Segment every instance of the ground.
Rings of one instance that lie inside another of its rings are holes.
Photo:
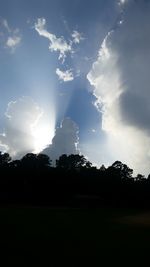
[[[150,247],[150,212],[125,209],[100,208],[94,209],[46,208],[32,207],[7,207],[3,208],[0,208],[0,243],[2,247],[1,254],[4,258],[6,262],[2,266],[33,266],[100,266],[100,263],[105,254],[105,263],[109,258],[111,252],[113,256],[120,248],[123,252],[127,248],[132,250],[135,249],[145,249]]]

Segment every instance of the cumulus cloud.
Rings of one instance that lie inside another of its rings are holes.
[[[71,43],[67,43],[67,41],[62,37],[57,38],[56,35],[51,33],[47,31],[46,26],[46,20],[43,18],[38,18],[37,21],[34,26],[36,31],[37,31],[39,35],[44,37],[48,39],[50,41],[49,46],[50,51],[54,51],[59,53],[59,59],[63,59],[64,60],[66,56],[66,54],[72,51],[72,48]]]
[[[74,78],[73,74],[71,70],[62,71],[58,68],[56,69],[56,73],[58,76],[59,80],[66,82],[68,82],[74,80]]]
[[[82,37],[82,34],[75,30],[75,32],[74,30],[72,34],[73,42],[76,44],[78,44],[83,40],[85,39]]]
[[[18,28],[14,29],[12,29],[9,25],[7,20],[5,19],[1,19],[1,33],[3,37],[3,41],[5,48],[11,49],[9,50],[12,52],[14,52],[17,47],[18,47],[21,42],[21,37],[20,32]]]
[[[39,129],[40,131],[41,120],[43,120],[44,111],[38,106],[38,104],[28,97],[23,97],[15,101],[13,101],[9,102],[6,113],[5,114],[5,124],[3,133],[0,134],[0,144],[1,148],[9,153],[13,158],[17,158],[29,152],[33,152],[37,149],[37,142],[36,137],[40,136],[35,134],[37,134],[37,129]],[[40,142],[42,137],[43,142],[45,137],[42,135],[40,139],[37,140]],[[44,148],[43,144],[39,143],[38,145],[41,145],[40,149]],[[49,143],[45,143],[46,146]]]
[[[62,154],[66,154],[68,155],[73,154],[77,154],[79,153],[78,146],[79,141],[78,134],[78,130],[79,132],[77,125],[69,118],[64,118],[61,125],[56,129],[54,138],[52,140],[52,144],[44,150],[43,149],[43,153],[47,154],[53,161],[54,163],[56,159],[58,159]]]
[[[150,90],[149,86],[150,82],[149,68],[150,64],[150,4],[148,1],[119,1],[122,4],[126,3],[121,21],[105,38],[101,46],[98,57],[87,77],[93,87],[93,92],[97,99],[97,106],[102,114],[102,130],[106,132],[107,138],[106,147],[108,148],[114,160],[119,159],[126,162],[138,172],[143,172],[148,173],[150,170],[149,164],[150,160]]]

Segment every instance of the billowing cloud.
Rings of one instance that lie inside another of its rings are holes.
[[[62,71],[58,68],[56,69],[56,73],[58,76],[59,80],[66,82],[68,82],[74,80],[74,78],[73,74],[71,70]]]
[[[85,39],[82,37],[82,34],[75,30],[75,32],[74,30],[72,34],[73,42],[76,44],[78,44],[83,40]]]
[[[66,54],[72,51],[72,48],[71,43],[67,43],[67,41],[62,37],[57,38],[56,35],[51,33],[47,31],[46,26],[46,20],[43,18],[38,18],[37,21],[34,26],[36,31],[38,32],[40,36],[42,36],[46,38],[50,41],[49,46],[50,51],[54,51],[59,53],[59,59],[63,59],[64,60],[66,56]]]
[[[40,152],[44,147],[50,143],[50,137],[52,138],[50,131],[50,127],[44,127],[43,123],[44,117],[44,112],[31,98],[27,97],[23,97],[15,101],[13,101],[8,104],[7,110],[5,114],[5,124],[3,133],[0,134],[0,144],[1,148],[9,153],[13,158],[17,158],[29,152]],[[49,140],[48,138],[49,135]]]
[[[150,63],[150,5],[149,1],[131,1],[119,1],[123,4],[126,2],[121,20],[121,21],[105,38],[101,46],[97,59],[87,77],[93,87],[93,92],[97,99],[97,104],[98,108],[102,114],[102,130],[106,133],[107,137],[106,148],[109,148],[109,152],[114,160],[119,159],[127,163],[138,172],[146,173],[150,172],[150,94],[150,77],[149,73]]]
[[[1,23],[1,31],[3,38],[4,47],[10,49],[11,52],[14,52],[17,47],[18,47],[21,42],[22,38],[21,37],[20,32],[18,28],[14,29],[12,29],[9,25],[7,20],[6,19],[2,19],[0,25]]]
[[[47,154],[53,161],[54,163],[56,159],[58,159],[62,154],[66,154],[68,155],[73,154],[77,154],[79,153],[78,146],[79,139],[78,136],[78,130],[79,132],[77,125],[69,118],[64,118],[60,127],[56,129],[55,135],[53,139],[52,140],[52,144],[44,150],[43,149],[43,153]]]

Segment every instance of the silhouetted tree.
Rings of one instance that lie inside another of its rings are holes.
[[[11,161],[9,164],[9,168],[14,169],[19,169],[21,165],[21,161],[19,160],[13,160],[15,161]]]
[[[106,167],[103,165],[98,169],[102,172],[105,172],[106,171]]]
[[[76,196],[88,196],[95,197],[95,201],[99,203],[111,203],[115,205],[119,203],[125,205],[150,205],[150,174],[147,180],[142,174],[138,174],[135,178],[132,178],[133,170],[131,169],[125,164],[120,161],[115,161],[112,165],[107,168],[103,165],[98,169],[91,164],[83,155],[74,154],[68,155],[61,155],[56,162],[56,168],[51,168],[51,161],[47,155],[40,153],[41,154],[28,153],[20,160],[11,161],[9,154],[0,152],[0,173],[1,177],[0,182],[0,203],[12,203],[12,201],[19,203],[30,203],[31,205],[35,203],[49,205],[67,203],[76,203]],[[86,201],[91,201],[90,198]]]
[[[4,153],[0,152],[0,167],[3,167],[7,165],[11,160],[11,158],[9,154],[8,153]]]
[[[131,178],[133,173],[133,169],[129,168],[126,164],[123,164],[123,163],[119,161],[115,161],[112,165],[111,167],[118,171],[118,175],[119,174],[121,179],[126,179]]]
[[[82,155],[76,154],[72,154],[68,156],[66,154],[62,154],[64,155],[60,156],[58,160],[56,160],[56,167],[58,168],[62,168],[66,170],[76,169],[80,169],[84,167],[87,168],[89,168],[93,165]]]
[[[32,153],[30,153],[26,154],[21,160],[21,163],[22,167],[26,168],[27,169],[36,169],[37,167],[37,155]]]
[[[82,166],[89,169],[90,168],[92,168],[92,163],[91,162],[87,160],[85,164],[85,166]]]
[[[46,167],[50,167],[51,165],[52,160],[50,160],[49,156],[41,153],[37,155],[37,162],[38,166],[42,168]]]
[[[136,181],[142,181],[146,179],[144,175],[140,174],[137,174],[137,176],[135,178]]]
[[[51,166],[51,161],[47,155],[43,154],[37,154],[30,153],[26,154],[21,160],[21,163],[22,167],[29,169],[35,170],[48,167]]]

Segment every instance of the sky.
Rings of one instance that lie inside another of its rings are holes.
[[[13,159],[21,157],[27,153],[32,152],[37,153],[42,152],[47,154],[54,160],[62,154],[80,153],[86,156],[94,165],[101,166],[102,164],[111,165],[114,161],[119,160],[127,164],[137,172],[147,175],[150,171],[150,91],[150,76],[149,72],[150,66],[150,2],[146,0],[58,0],[0,0],[0,150],[8,152]]]

